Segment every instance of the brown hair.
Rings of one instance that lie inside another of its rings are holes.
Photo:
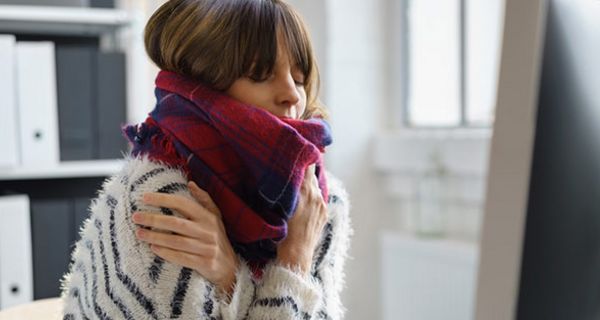
[[[304,22],[297,12],[288,4],[281,0],[168,0],[150,18],[145,29],[145,45],[148,55],[159,68],[181,74],[202,82],[218,90],[226,90],[238,79],[245,76],[255,79],[263,79],[273,71],[277,54],[279,35],[289,51],[290,57],[304,74],[307,97],[307,107],[301,119],[313,117],[327,117],[327,112],[319,100],[319,74],[308,32]]]

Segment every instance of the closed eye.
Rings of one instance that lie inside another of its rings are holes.
[[[305,76],[303,72],[298,68],[295,68],[292,72],[292,76],[296,85],[301,86],[305,86],[306,82]]]

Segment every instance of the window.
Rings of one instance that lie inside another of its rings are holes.
[[[401,59],[403,74],[400,79],[404,94],[402,98],[404,125],[411,127],[473,127],[488,126],[492,125],[496,93],[497,73],[500,50],[500,39],[504,0],[400,0],[403,20],[401,31]]]

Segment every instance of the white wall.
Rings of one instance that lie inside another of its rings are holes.
[[[381,229],[392,222],[380,180],[373,169],[372,160],[373,140],[383,121],[386,99],[384,38],[385,40],[383,1],[377,0],[329,0],[328,5],[328,64],[325,69],[327,73],[327,93],[326,100],[332,113],[332,127],[334,134],[334,145],[330,151],[328,163],[333,173],[338,175],[345,183],[353,205],[351,215],[355,230],[350,253],[353,259],[347,262],[347,287],[344,292],[343,301],[348,310],[346,319],[381,319],[379,234]]]
[[[397,22],[398,16],[391,11],[397,8],[397,1],[383,0],[292,0],[292,4],[296,5],[308,22],[321,63],[325,102],[331,111],[334,142],[327,155],[327,163],[331,171],[343,180],[350,194],[352,205],[351,215],[355,230],[350,253],[352,258],[347,263],[347,283],[342,300],[348,310],[346,319],[381,319],[381,294],[379,270],[382,254],[379,242],[381,232],[385,230],[410,230],[415,228],[412,218],[418,205],[417,183],[430,165],[429,159],[433,151],[439,152],[442,165],[449,170],[441,197],[446,210],[448,236],[474,242],[478,241],[485,181],[487,170],[490,130],[451,132],[398,132],[392,128],[400,103],[394,83],[402,69],[398,66],[399,54],[394,32],[399,32]],[[490,87],[495,86],[494,54],[499,37],[499,16],[489,16],[490,8],[498,10],[504,0],[493,0],[489,6],[471,5],[471,12],[489,22],[480,26],[483,30],[471,35],[470,51],[474,66],[470,69],[469,77],[478,79]]]
[[[131,14],[135,15],[135,20],[134,25],[129,28],[123,37],[124,41],[131,41],[125,45],[129,48],[127,58],[128,71],[127,69],[128,76],[131,80],[127,83],[130,87],[129,91],[133,93],[134,97],[128,99],[128,121],[131,123],[138,123],[144,121],[149,113],[154,107],[156,102],[154,94],[155,80],[157,74],[159,70],[146,54],[145,49],[143,35],[144,29],[147,22],[150,17],[166,0],[117,0],[116,3],[119,8],[128,10]],[[139,79],[145,79],[144,83],[139,83]],[[133,78],[132,74],[137,74]]]

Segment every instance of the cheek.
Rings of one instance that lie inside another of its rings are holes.
[[[252,104],[252,105],[256,104],[257,97],[256,96],[256,90],[250,82],[241,80],[237,80],[237,81],[233,83],[231,87],[225,92],[233,98],[243,103],[248,104]]]

